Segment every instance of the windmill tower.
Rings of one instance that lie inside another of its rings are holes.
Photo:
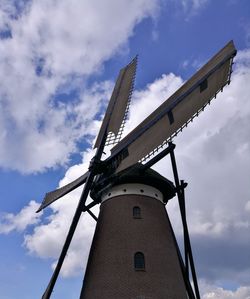
[[[80,299],[106,299],[110,298],[131,299],[200,298],[191,247],[186,219],[185,204],[185,192],[186,183],[179,180],[172,139],[197,116],[205,107],[230,81],[233,59],[236,54],[236,49],[231,41],[222,49],[178,90],[121,141],[121,136],[127,115],[130,100],[133,88],[137,58],[120,71],[95,145],[96,153],[91,162],[88,171],[76,180],[60,189],[47,193],[40,207],[38,212],[56,200],[85,183],[84,188],[57,265],[47,288],[42,298],[49,299],[82,212],[88,212],[97,222],[81,293]],[[177,194],[183,226],[184,246],[184,262],[181,254],[170,222],[164,205]],[[149,168],[166,156],[170,155],[174,178],[174,184]],[[106,161],[101,159],[105,145],[116,143]],[[101,202],[99,219],[92,213],[91,208]],[[93,200],[90,204],[86,205],[86,200],[89,192]],[[189,274],[192,274],[194,289],[190,284]]]
[[[150,169],[143,171],[139,165],[130,172],[120,177],[116,184],[110,188],[107,193],[101,196],[101,203],[100,212],[92,245],[80,299],[95,298],[139,298],[186,298],[185,285],[182,276],[175,245],[165,207],[166,201],[175,195],[174,185],[169,181]]]

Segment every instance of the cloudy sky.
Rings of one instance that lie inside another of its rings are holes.
[[[250,299],[250,132],[250,4],[248,0],[164,0],[88,0],[84,1],[74,0],[0,0],[0,233],[0,289],[1,299],[29,299],[40,298],[50,278],[70,223],[81,189],[66,196],[42,213],[35,213],[45,193],[67,183],[81,175],[87,168],[88,162],[93,155],[92,144],[97,133],[119,69],[139,53],[139,62],[127,131],[141,121],[179,87],[213,55],[232,38],[238,50],[231,83],[192,124],[175,139],[177,160],[180,177],[189,183],[186,195],[188,218],[197,273],[203,299]],[[95,222],[87,215],[83,215],[52,297],[61,299],[78,298]],[[167,208],[179,239],[181,235],[181,229],[176,197],[169,204]],[[168,157],[154,167],[171,180],[172,176]],[[98,215],[98,207],[94,212]]]

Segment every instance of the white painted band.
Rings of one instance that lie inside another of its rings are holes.
[[[107,200],[116,196],[127,195],[141,195],[146,196],[157,199],[163,203],[163,194],[157,189],[151,186],[146,185],[142,184],[135,184],[132,183],[128,184],[123,184],[112,187],[108,192],[103,195],[101,201],[103,202]]]

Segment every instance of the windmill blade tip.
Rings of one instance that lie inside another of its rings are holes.
[[[37,209],[36,213],[38,213],[42,211],[45,207],[42,203],[38,209]]]
[[[46,194],[43,201],[40,205],[41,206],[37,209],[36,213],[38,213],[42,211],[47,205],[45,204],[45,200],[48,193],[46,193]]]

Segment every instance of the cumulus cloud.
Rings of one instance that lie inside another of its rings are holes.
[[[34,212],[38,209],[39,205],[39,204],[34,201],[30,201],[28,205],[21,209],[21,211],[15,215],[16,214],[10,213],[3,213],[0,217],[0,233],[5,234],[7,234],[13,231],[18,231],[20,232],[25,230],[28,226],[37,224],[40,222],[41,214],[37,214]]]
[[[125,47],[129,37],[133,34],[134,27],[144,18],[154,16],[158,7],[158,1],[141,0],[137,1],[88,1],[40,1],[22,1],[18,4],[14,1],[2,1],[0,7],[0,32],[7,32],[4,36],[0,34],[0,132],[1,149],[0,156],[0,166],[17,170],[27,173],[46,170],[44,169],[66,163],[70,154],[76,150],[76,143],[82,137],[92,133],[89,123],[101,109],[103,101],[107,101],[112,86],[106,82],[89,87],[86,82],[91,75],[101,70],[103,62]]]
[[[53,258],[52,268],[54,268],[67,234],[81,191],[82,190],[76,190],[70,195],[65,197],[56,208],[52,207],[52,215],[47,219],[47,223],[42,224],[36,227],[33,234],[27,234],[25,237],[24,243],[30,254],[38,256],[41,258]],[[65,261],[62,268],[61,275],[65,277],[69,276],[73,276],[82,272],[85,267],[91,242],[95,226],[95,222],[88,214],[84,214],[80,220]],[[78,262],[82,260],[82,263]]]
[[[250,297],[250,287],[239,287],[236,291],[226,290],[221,287],[218,287],[210,286],[210,290],[203,295],[202,298],[203,299],[249,299]]]
[[[18,13],[18,8],[20,11],[24,4],[23,1],[19,1],[15,6],[15,1],[11,0],[2,0],[0,4],[0,33],[9,32],[10,30],[11,19],[14,17],[17,17]],[[1,35],[3,39],[3,37],[6,37],[10,35]]]

